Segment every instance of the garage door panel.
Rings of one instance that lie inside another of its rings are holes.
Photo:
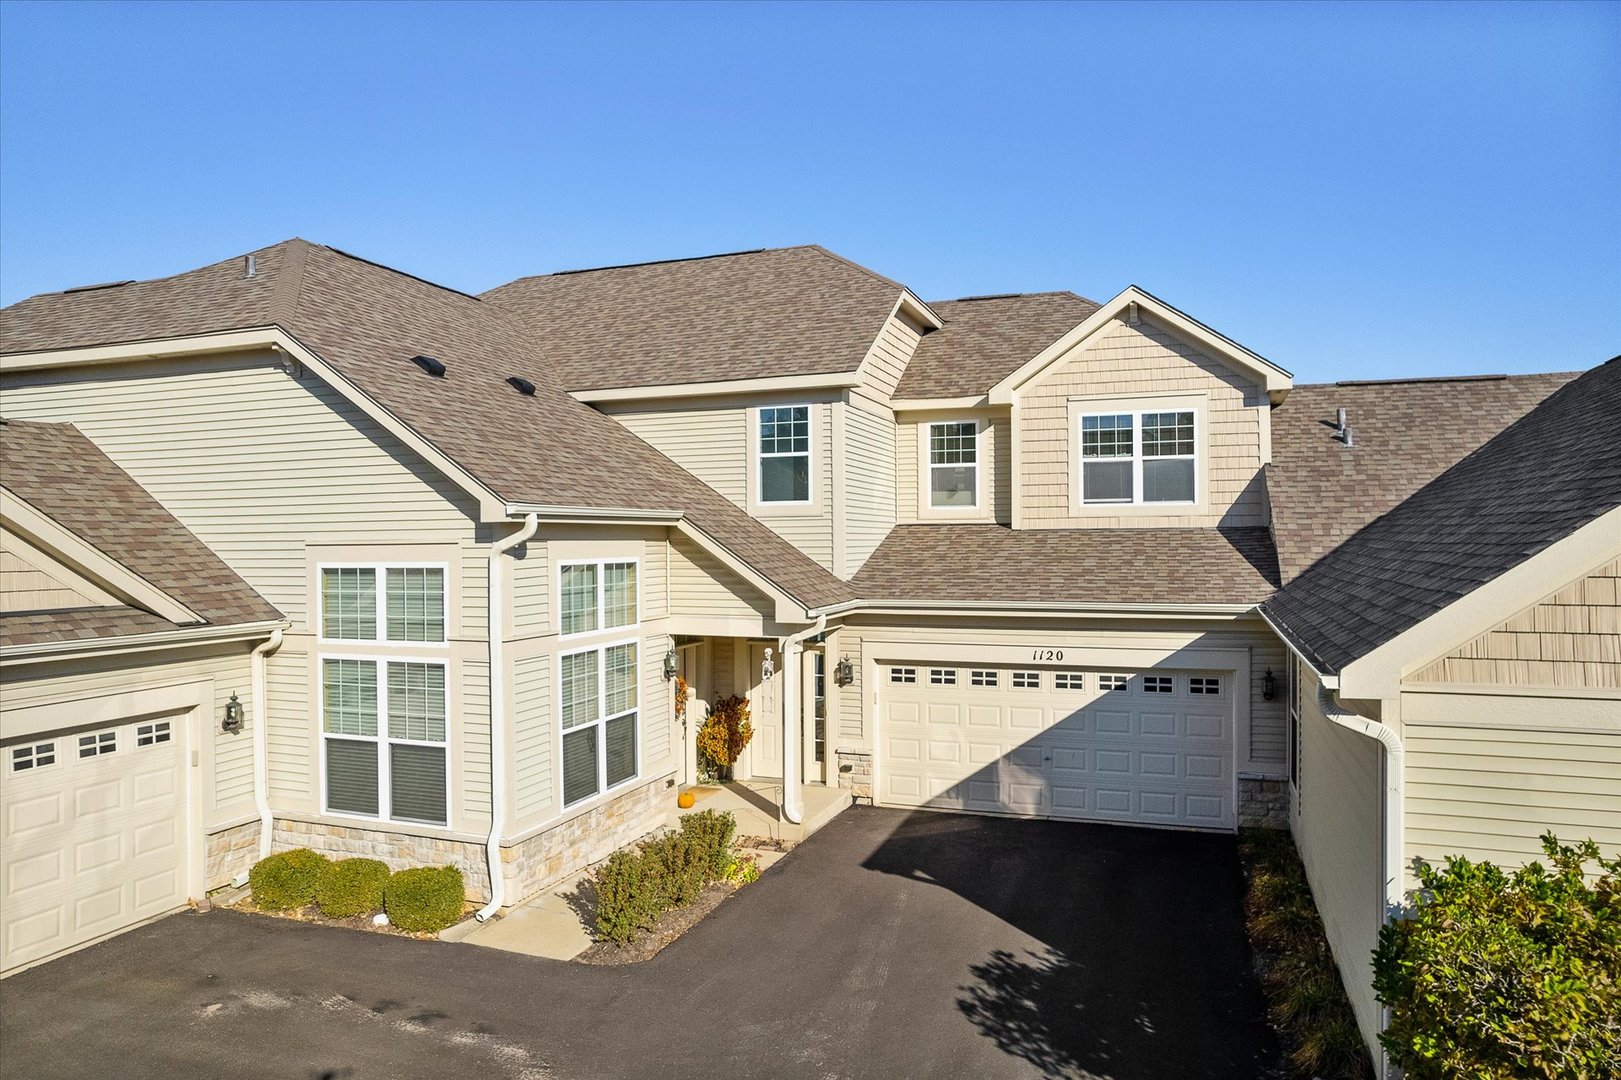
[[[36,794],[18,792],[5,806],[4,840],[9,845],[22,843],[42,835],[52,835],[65,824],[67,799],[65,793],[53,791]]]
[[[1158,678],[1170,677],[1174,693],[1148,692],[1145,678],[1133,677],[1129,689],[1100,691],[1097,672],[1071,673],[1060,682],[1050,670],[1043,673],[1040,686],[1013,685],[1012,670],[985,671],[976,687],[964,674],[958,684],[884,685],[879,733],[886,753],[879,765],[886,801],[897,805],[926,806],[960,805],[963,809],[1018,815],[1231,829],[1235,820],[1231,782],[1233,721],[1227,699],[1190,694],[1187,673],[1151,673]]]

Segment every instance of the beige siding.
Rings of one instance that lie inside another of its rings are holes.
[[[253,710],[249,655],[252,645],[247,643],[163,653],[150,653],[142,657],[105,657],[6,667],[4,674],[3,704],[7,712],[184,684],[212,683],[213,709],[200,719],[207,749],[200,764],[205,768],[203,820],[205,828],[253,814]],[[231,734],[221,731],[219,721],[233,692],[245,708],[248,722],[240,732]]]
[[[1610,855],[1621,854],[1621,699],[1560,698],[1552,696],[1407,693],[1403,695],[1404,733],[1407,753],[1406,854],[1439,864],[1445,855],[1462,855],[1513,867],[1542,856],[1539,836],[1549,830],[1566,842],[1592,838]]]
[[[771,600],[714,557],[683,536],[671,539],[669,568],[671,616],[691,616],[769,619],[774,617],[775,605]]]
[[[1621,562],[1619,558],[1522,612],[1409,677],[1412,683],[1559,688],[1621,689]]]
[[[874,396],[887,401],[893,394],[917,346],[921,336],[919,328],[903,315],[897,312],[886,323],[871,350],[864,368],[864,385]]]
[[[490,719],[489,698],[489,665],[487,661],[463,661],[461,666],[463,689],[462,696],[463,708],[459,730],[461,745],[459,755],[454,744],[450,749],[452,784],[455,785],[454,772],[459,761],[462,784],[463,821],[458,822],[453,812],[452,825],[481,825],[487,829],[491,803]]]
[[[1239,771],[1278,776],[1284,761],[1284,710],[1285,654],[1277,638],[1259,620],[1243,619],[1219,626],[1170,620],[1142,620],[1128,628],[1103,620],[1075,620],[1060,622],[962,619],[947,623],[910,619],[879,621],[877,616],[851,620],[840,627],[832,654],[850,658],[854,680],[849,686],[835,689],[838,748],[871,749],[873,692],[867,684],[871,662],[881,659],[871,641],[933,642],[954,645],[1092,648],[1153,647],[1172,640],[1188,648],[1248,649],[1250,659],[1249,746],[1240,746]],[[1274,701],[1263,700],[1263,679],[1267,669],[1272,669],[1279,691]]]
[[[651,633],[644,637],[640,662],[642,743],[641,752],[642,775],[649,778],[663,774],[677,765],[672,753],[678,742],[671,729],[673,722],[673,683],[663,679],[663,658],[672,645],[672,640],[668,635]]]
[[[512,626],[514,636],[521,638],[548,633],[551,628],[549,615],[551,594],[553,587],[549,561],[545,542],[537,539],[524,544],[517,552],[511,564],[513,597]]]
[[[959,520],[964,518],[931,517],[926,513],[927,479],[923,456],[927,443],[927,424],[938,420],[976,418],[987,422],[979,440],[980,466],[985,471],[987,516],[972,520],[991,520],[1003,524],[1011,524],[1012,488],[1011,420],[1005,411],[993,414],[982,412],[941,414],[904,413],[896,425],[897,501],[899,521],[905,523]]]
[[[1072,527],[1265,526],[1267,521],[1260,480],[1263,430],[1261,412],[1268,406],[1264,389],[1231,367],[1194,350],[1146,320],[1134,327],[1118,321],[1097,333],[1020,394],[1022,522],[1026,527]],[[1125,513],[1114,516],[1071,506],[1076,434],[1072,429],[1070,399],[1126,394],[1144,398],[1189,391],[1206,393],[1207,503],[1203,512]]]
[[[263,358],[230,358],[124,366],[119,369],[7,376],[4,385],[6,414],[10,418],[72,422],[302,630],[306,624],[308,596],[304,551],[306,543],[358,545],[473,543],[476,508],[468,498],[312,374],[292,378]],[[462,576],[474,590],[484,587],[481,572]],[[481,619],[467,629],[482,635]]]
[[[669,613],[669,574],[670,564],[669,543],[665,538],[645,540],[641,566],[641,618],[644,622],[665,618]]]
[[[1302,664],[1300,793],[1290,822],[1315,901],[1365,1042],[1372,1047],[1380,1027],[1380,1009],[1372,989],[1371,957],[1384,916],[1381,840],[1381,746],[1376,740],[1329,722],[1318,705],[1318,683],[1310,670]]]
[[[735,667],[736,651],[742,644],[735,639],[729,638],[716,638],[711,640],[712,651],[710,676],[713,684],[713,697],[719,698],[742,692],[737,683]]]
[[[858,398],[842,410],[845,424],[845,474],[839,487],[839,495],[845,499],[846,558],[842,573],[848,578],[856,573],[897,522],[896,485],[897,466],[895,424],[889,411],[869,404]]]
[[[275,808],[297,808],[306,812],[313,812],[320,798],[320,749],[317,741],[319,694],[312,684],[313,659],[310,654],[294,647],[285,646],[267,659],[267,690],[272,709],[271,723],[268,730],[268,766],[271,804]]]
[[[0,612],[35,611],[105,606],[104,596],[90,595],[101,592],[93,587],[80,591],[84,584],[76,572],[44,558],[33,558],[23,552],[17,539],[6,530],[0,528]]]
[[[553,807],[553,761],[552,744],[556,735],[550,720],[553,714],[550,685],[553,660],[550,654],[521,658],[514,662],[513,692],[515,799],[515,814],[519,825],[543,818]]]

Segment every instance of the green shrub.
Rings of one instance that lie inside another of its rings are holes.
[[[736,825],[732,814],[704,811],[682,817],[680,830],[649,840],[633,848],[617,851],[598,869],[594,877],[597,906],[597,930],[601,939],[623,943],[632,940],[638,931],[651,928],[666,911],[695,902],[706,884],[723,879],[731,863],[730,844]]]
[[[1380,1000],[1392,1010],[1389,1027],[1380,1040],[1412,1080],[1466,1077],[1494,1080],[1621,1077],[1621,858],[1602,859],[1594,841],[1564,847],[1550,833],[1541,839],[1552,870],[1536,862],[1507,874],[1493,864],[1452,857],[1440,868],[1419,864],[1420,889],[1411,917],[1384,926],[1374,958],[1374,986]],[[1587,863],[1595,863],[1600,871],[1591,881],[1586,874]]]
[[[381,861],[363,858],[349,858],[330,863],[322,870],[316,884],[315,898],[323,914],[331,918],[346,918],[378,911],[383,906],[385,886],[391,875],[389,867]]]
[[[455,866],[410,868],[393,874],[384,887],[383,907],[393,925],[409,931],[433,932],[446,928],[459,920],[463,909],[465,889],[461,871]]]
[[[329,864],[326,857],[308,849],[301,848],[274,854],[256,863],[250,870],[249,881],[255,906],[265,911],[277,911],[305,906],[313,900],[319,876]]]

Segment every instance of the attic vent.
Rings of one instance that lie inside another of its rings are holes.
[[[64,294],[80,293],[115,288],[134,283],[134,278],[102,283],[78,286],[63,290]]]
[[[418,355],[411,360],[414,363],[431,376],[438,378],[443,378],[446,372],[446,366],[440,361],[432,357],[424,355]]]
[[[249,254],[245,256],[244,275],[247,278],[252,278],[256,276],[256,260],[254,255]]]
[[[531,381],[519,376],[510,376],[505,381],[520,393],[527,396],[533,396],[535,393],[535,386]]]

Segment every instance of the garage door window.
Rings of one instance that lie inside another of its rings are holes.
[[[11,771],[17,772],[48,767],[56,762],[56,745],[53,741],[12,748],[10,755]]]
[[[328,657],[323,659],[323,715],[326,809],[331,812],[429,824],[448,823],[446,755],[447,729],[447,669],[445,663]]]
[[[1221,692],[1221,679],[1217,677],[1201,677],[1195,676],[1189,678],[1189,690],[1191,694],[1198,696],[1219,696]]]
[[[953,669],[930,669],[930,685],[957,685],[957,672]]]
[[[1100,691],[1122,691],[1128,688],[1129,676],[1121,674],[1104,674],[1098,676],[1098,687]]]
[[[78,741],[79,753],[79,758],[90,758],[115,752],[117,748],[117,732],[113,730],[81,736]]]
[[[992,688],[997,687],[999,682],[997,670],[980,670],[976,669],[970,671],[970,682],[971,686]]]
[[[1041,685],[1040,671],[1015,671],[1011,673],[1012,688],[1019,689],[1039,689]]]
[[[893,667],[890,671],[890,682],[898,684],[915,684],[917,680],[917,673],[915,668]]]
[[[172,726],[170,720],[137,725],[136,732],[136,743],[138,747],[152,746],[172,742]]]
[[[1145,693],[1169,694],[1174,692],[1174,682],[1172,678],[1167,676],[1145,676],[1143,680],[1143,688]]]
[[[1054,689],[1059,690],[1079,690],[1084,689],[1084,677],[1082,673],[1070,672],[1059,672],[1054,674]]]

